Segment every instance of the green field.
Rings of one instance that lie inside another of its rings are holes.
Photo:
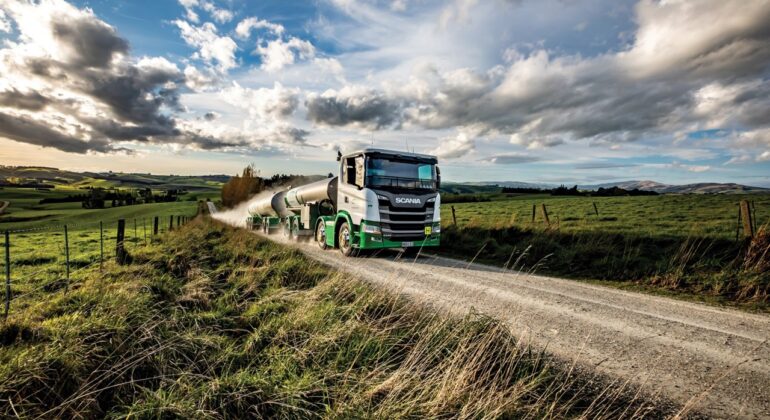
[[[506,196],[492,193],[493,201],[449,204],[442,205],[442,253],[461,258],[474,257],[483,262],[570,278],[603,281],[607,284],[670,294],[714,302],[735,304],[767,311],[770,300],[770,236],[765,228],[770,220],[770,194],[732,195],[668,195],[637,197],[554,197],[547,195]],[[744,239],[742,233],[736,241],[738,203],[742,200],[753,201],[759,235],[752,241]],[[551,224],[545,222],[541,208],[542,203],[546,205]],[[452,222],[452,206],[455,210],[457,225]],[[535,221],[532,221],[533,204],[536,208]]]
[[[505,196],[493,195],[495,200],[487,202],[446,204],[442,206],[442,221],[444,225],[452,223],[451,206],[455,207],[458,226],[497,228],[513,226],[524,228],[548,229],[542,215],[541,204],[546,205],[552,228],[564,233],[585,233],[596,232],[647,237],[702,237],[726,239],[734,239],[737,225],[738,203],[742,200],[749,200],[755,203],[758,226],[770,222],[770,194],[732,195],[668,195],[633,197],[555,197],[543,194]],[[537,205],[535,223],[532,223],[532,206]],[[598,212],[597,216],[593,206],[595,202]]]
[[[43,288],[52,289],[62,288],[67,282],[67,247],[69,251],[70,282],[82,277],[88,268],[99,264],[103,249],[105,259],[112,259],[115,253],[117,225],[119,219],[126,220],[125,243],[130,252],[152,240],[154,217],[159,217],[159,232],[168,231],[171,215],[176,225],[176,216],[193,216],[197,210],[198,202],[187,201],[144,204],[102,209],[83,209],[80,203],[39,204],[40,200],[47,197],[64,196],[73,192],[67,188],[58,188],[52,191],[40,191],[32,189],[6,188],[0,191],[0,201],[7,201],[11,204],[0,218],[0,232],[9,231],[14,308],[24,307],[29,301],[23,297]],[[0,259],[0,271],[5,272],[5,259]],[[4,235],[0,240],[0,248],[5,247]],[[64,230],[67,225],[67,242]],[[100,221],[104,232],[100,233]]]

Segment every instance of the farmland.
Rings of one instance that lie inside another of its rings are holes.
[[[554,197],[543,195],[502,196],[494,193],[492,201],[449,204],[442,205],[443,236],[441,252],[454,256],[474,256],[481,261],[501,265],[517,262],[525,269],[572,278],[604,281],[611,285],[667,293],[723,303],[737,303],[749,307],[767,310],[770,282],[765,251],[768,247],[766,230],[751,245],[742,239],[736,241],[738,206],[740,200],[754,201],[757,224],[760,228],[770,220],[770,194],[734,195],[666,195],[642,197]],[[551,224],[544,221],[541,204],[545,204]],[[452,225],[452,206],[455,210],[457,225]],[[535,222],[532,221],[533,205],[536,205]]]
[[[99,264],[103,246],[105,258],[112,258],[115,249],[117,220],[126,219],[126,244],[129,250],[144,244],[147,237],[151,239],[154,218],[159,217],[159,232],[168,230],[170,217],[195,215],[198,202],[188,201],[143,204],[102,209],[83,209],[79,202],[47,204],[38,204],[43,198],[64,196],[71,193],[71,189],[66,187],[48,191],[41,191],[25,188],[6,188],[0,191],[0,200],[10,202],[9,206],[0,218],[0,231],[9,231],[11,263],[11,272],[14,279],[13,292],[15,309],[23,308],[33,296],[37,296],[33,292],[48,289],[64,287],[66,280],[68,250],[70,279],[82,278],[85,269]],[[64,228],[65,224],[67,228],[66,242]],[[100,221],[104,231],[100,233]]]
[[[541,194],[515,195],[508,196],[494,194],[491,202],[461,203],[442,206],[442,220],[446,225],[452,222],[451,206],[455,206],[458,225],[494,228],[514,226],[527,229],[546,230],[550,227],[544,222],[540,205],[545,203],[552,228],[564,233],[603,233],[645,237],[665,237],[674,238],[703,237],[719,239],[735,239],[737,223],[738,203],[742,200],[754,201],[759,226],[770,221],[770,194],[728,195],[668,195],[633,197],[557,197]],[[537,205],[535,223],[532,223],[532,206]],[[595,202],[598,216],[592,206]]]

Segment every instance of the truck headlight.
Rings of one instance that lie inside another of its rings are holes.
[[[440,234],[441,232],[441,228],[440,224],[435,224],[432,229],[433,233],[436,234]]]
[[[427,203],[432,203],[436,201],[436,199],[437,198],[433,197],[426,200]]]
[[[375,225],[364,225],[364,232],[370,234],[380,234],[382,233],[380,227]]]
[[[378,200],[389,201],[388,197],[381,195],[378,194],[377,196]]]

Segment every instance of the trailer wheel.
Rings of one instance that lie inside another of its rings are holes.
[[[338,240],[339,248],[342,254],[347,257],[355,256],[355,250],[352,244],[351,230],[347,222],[343,222],[339,229],[338,236]]]
[[[291,236],[291,220],[290,218],[286,218],[282,223],[283,236],[286,238],[290,238]]]
[[[291,220],[290,225],[290,236],[293,240],[298,241],[300,238],[300,231],[299,220],[295,218],[295,219]]]
[[[328,249],[328,245],[326,241],[326,235],[325,224],[323,220],[317,222],[315,233],[315,238],[320,248],[324,250]]]

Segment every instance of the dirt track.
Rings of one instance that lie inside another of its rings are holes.
[[[538,347],[547,346],[548,352],[638,386],[649,395],[657,395],[715,418],[769,418],[770,411],[770,317],[591,285],[575,281],[531,275],[445,258],[430,256],[400,261],[396,252],[385,252],[369,258],[343,258],[337,250],[324,251],[311,242],[298,245],[307,255],[327,265],[456,313],[465,314],[472,308],[506,321],[521,338]]]

